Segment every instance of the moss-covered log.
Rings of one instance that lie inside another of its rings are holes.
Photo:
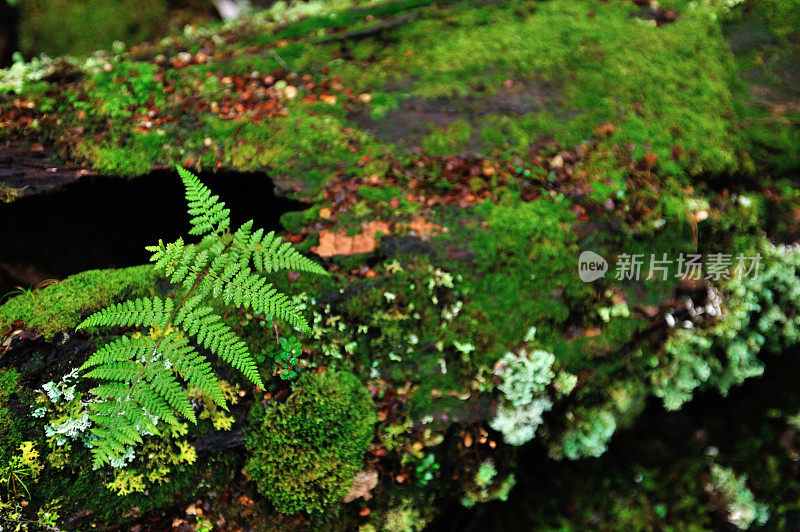
[[[0,72],[0,137],[16,149],[36,143],[60,157],[58,167],[129,179],[176,164],[195,169],[262,172],[284,193],[307,201],[307,209],[282,215],[285,239],[324,264],[330,278],[292,272],[267,276],[279,291],[297,294],[312,332],[294,337],[286,326],[248,311],[226,312],[225,320],[256,356],[266,388],[256,388],[221,367],[232,405],[229,414],[197,396],[198,426],[146,439],[150,457],[133,460],[128,468],[91,468],[90,449],[59,437],[86,387],[69,376],[106,337],[73,330],[82,318],[106,304],[146,294],[180,298],[180,289],[157,283],[149,267],[88,272],[16,295],[0,306],[0,427],[11,436],[0,449],[8,463],[42,465],[26,508],[11,508],[19,518],[43,520],[37,511],[57,513],[59,526],[72,529],[174,523],[200,528],[415,530],[466,506],[480,522],[511,523],[512,519],[481,519],[482,503],[514,497],[527,508],[517,526],[635,528],[789,527],[796,517],[797,402],[783,380],[775,379],[779,407],[747,417],[728,445],[712,420],[659,413],[697,408],[694,399],[726,394],[786,359],[800,340],[800,251],[792,244],[800,233],[798,94],[795,90],[799,5],[793,2],[631,1],[436,2],[409,0],[385,3],[337,1],[284,4],[225,25],[187,29],[182,35],[74,59],[42,59]],[[676,418],[700,434],[679,450],[664,444],[659,432]],[[606,275],[583,281],[578,263],[587,251],[606,261]],[[685,260],[697,254],[705,261],[699,276],[687,272]],[[10,179],[0,191],[9,201],[26,192]],[[639,256],[638,271],[618,267]]]

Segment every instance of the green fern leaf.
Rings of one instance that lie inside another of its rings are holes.
[[[192,217],[191,222],[192,228],[188,233],[192,235],[202,235],[211,233],[219,234],[225,231],[230,225],[230,210],[225,208],[224,202],[219,201],[219,197],[211,194],[210,190],[192,173],[179,166],[177,169],[186,189],[186,199],[188,203],[188,212]]]
[[[106,308],[95,313],[78,325],[77,329],[96,326],[134,326],[165,327],[174,309],[173,300],[154,297],[126,301]]]
[[[220,318],[213,301],[221,302],[284,321],[300,331],[310,330],[301,312],[285,294],[281,293],[261,275],[287,269],[327,275],[324,269],[297,251],[273,232],[265,234],[263,229],[253,229],[253,221],[247,222],[231,235],[229,211],[221,201],[191,173],[179,167],[178,171],[185,186],[192,228],[189,234],[202,236],[200,244],[188,244],[181,238],[167,245],[162,241],[148,247],[155,270],[181,289],[179,300],[157,297],[136,299],[110,306],[85,319],[79,327],[136,327],[150,329],[150,333],[121,337],[98,349],[81,367],[85,376],[101,382],[90,391],[99,400],[88,403],[94,438],[92,451],[94,467],[110,465],[121,467],[130,448],[142,443],[144,436],[157,433],[158,424],[177,425],[180,417],[197,422],[188,388],[199,391],[221,408],[227,410],[225,395],[212,366],[190,341],[209,350],[241,373],[255,385],[265,387],[247,344]]]
[[[209,306],[195,307],[200,301],[196,298],[185,303],[178,313],[175,319],[175,324],[182,327],[188,335],[195,337],[197,342],[213,352],[223,360],[238,370],[257,386],[264,388],[264,384],[258,372],[257,366],[245,342],[236,335]]]
[[[242,252],[246,253],[245,257],[252,260],[256,271],[266,273],[282,270],[293,270],[313,273],[323,275],[330,275],[327,271],[314,261],[304,256],[289,243],[284,241],[272,231],[263,236],[263,228],[251,233],[252,220],[246,223],[234,234],[233,247]]]

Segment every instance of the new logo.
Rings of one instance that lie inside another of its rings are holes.
[[[608,262],[600,255],[592,251],[583,251],[579,257],[578,272],[581,280],[588,283],[603,277],[608,270]]]

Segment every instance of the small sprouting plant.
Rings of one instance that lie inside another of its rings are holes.
[[[196,350],[197,345],[204,347],[239,371],[256,386],[264,387],[255,361],[246,343],[225,324],[218,308],[227,306],[248,309],[254,314],[284,321],[299,331],[310,330],[301,312],[288,296],[277,291],[262,274],[287,269],[326,274],[322,267],[302,255],[273,232],[265,234],[263,229],[254,230],[250,220],[233,232],[230,228],[229,210],[196,176],[182,168],[177,168],[185,187],[192,227],[188,234],[203,237],[198,244],[188,244],[181,237],[175,242],[147,247],[156,270],[179,288],[177,298],[146,297],[110,306],[85,319],[78,327],[123,327],[147,330],[150,334],[128,334],[101,347],[82,366],[83,376],[103,381],[90,392],[98,399],[87,404],[93,433],[92,450],[95,469],[106,463],[120,463],[120,457],[131,455],[133,447],[143,442],[142,436],[157,434],[160,421],[171,427],[180,426],[182,417],[196,424],[197,420],[192,403],[193,394],[201,393],[222,409],[227,409],[224,390],[209,361]]]
[[[17,296],[24,296],[29,298],[33,301],[35,301],[36,292],[46,287],[59,282],[57,279],[47,279],[30,288],[25,288],[21,286],[16,286],[15,289],[5,294],[0,297],[0,303]]]
[[[29,502],[25,499],[31,497],[28,488],[28,483],[36,483],[43,468],[41,463],[39,453],[33,441],[23,441],[18,448],[18,453],[11,457],[6,464],[0,465],[0,530],[6,530],[4,522],[13,530],[26,530],[30,529],[60,531],[56,524],[58,517],[57,511],[59,504],[58,500],[52,500],[46,505],[36,509],[35,520],[25,516],[33,516],[30,508],[26,508]]]
[[[23,490],[28,493],[27,481],[35,480],[38,476],[43,467],[40,462],[38,452],[34,447],[34,443],[30,441],[25,441],[19,447],[19,454],[13,456],[9,462],[0,469],[0,482],[4,483],[5,489],[7,494],[17,493]]]
[[[275,362],[276,368],[279,372],[281,379],[286,380],[292,380],[298,376],[297,368],[302,349],[301,345],[294,335],[289,338],[280,338],[278,344],[271,344],[270,350]]]
[[[436,461],[434,454],[427,454],[415,468],[416,482],[418,486],[423,487],[427,485],[433,479],[436,472],[439,468],[439,465]]]

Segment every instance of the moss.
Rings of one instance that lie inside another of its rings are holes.
[[[403,101],[430,100],[433,111],[456,121],[428,136],[423,147],[433,154],[462,149],[482,141],[486,149],[520,155],[542,135],[553,135],[560,143],[571,144],[587,138],[598,125],[610,121],[618,127],[609,142],[632,147],[634,159],[651,150],[658,155],[658,164],[666,173],[724,171],[748,168],[731,92],[736,70],[719,25],[705,9],[691,9],[680,1],[681,16],[678,22],[657,29],[632,16],[638,9],[630,2],[584,3],[556,0],[549,2],[518,2],[476,7],[465,1],[441,10],[424,1],[397,2],[346,11],[338,4],[336,16],[312,10],[310,17],[293,23],[247,21],[214,47],[225,58],[177,69],[160,63],[165,78],[177,81],[174,94],[216,101],[230,89],[220,86],[217,75],[264,73],[286,66],[316,82],[340,76],[345,94],[371,93],[372,104],[353,103],[342,93],[334,105],[297,99],[287,102],[287,115],[256,124],[246,121],[220,121],[215,114],[180,109],[181,120],[163,127],[163,134],[136,132],[138,120],[90,123],[76,118],[79,110],[129,115],[151,97],[154,108],[174,114],[176,103],[161,106],[162,91],[146,72],[125,76],[125,68],[152,70],[155,54],[200,49],[206,37],[176,37],[135,56],[122,54],[111,72],[96,71],[64,88],[52,84],[43,92],[28,83],[26,91],[44,110],[56,107],[60,123],[48,126],[50,135],[63,147],[67,158],[81,160],[106,173],[135,175],[161,164],[191,161],[207,169],[216,165],[241,170],[270,169],[311,196],[337,172],[370,174],[383,168],[375,162],[384,148],[347,120],[357,107],[381,126],[381,120],[398,111],[402,122],[415,120],[402,114]],[[421,16],[378,37],[348,41],[346,55],[339,44],[308,45],[327,29],[346,29],[372,24],[369,16],[390,16],[415,9]],[[785,127],[772,136],[760,120],[747,120],[751,138],[777,139],[782,154],[790,153],[793,137]],[[456,113],[440,108],[438,97],[450,97]],[[94,135],[70,135],[77,125],[93,130]],[[423,115],[421,127],[435,121]],[[213,147],[206,146],[205,138],[213,138]]]
[[[11,299],[0,307],[0,331],[9,328],[13,322],[20,320],[28,327],[36,330],[49,340],[58,332],[74,328],[86,314],[118,300],[152,294],[155,289],[156,278],[150,266],[138,266],[129,268],[104,270],[91,270],[75,275],[39,290],[27,292]]]
[[[331,72],[360,87],[361,91],[385,91],[387,85],[408,87],[397,92],[421,98],[458,97],[481,93],[507,99],[511,126],[507,140],[492,134],[494,146],[526,146],[544,134],[554,134],[561,143],[571,144],[589,136],[596,126],[609,120],[618,125],[613,141],[635,144],[634,155],[640,159],[649,145],[664,163],[671,161],[673,145],[683,152],[673,170],[714,171],[737,168],[735,117],[730,88],[734,66],[719,27],[704,10],[683,9],[679,22],[656,29],[631,16],[637,9],[631,2],[585,3],[560,0],[550,2],[522,2],[478,9],[465,6],[428,14],[415,23],[406,25],[393,32],[394,46],[387,47],[377,40],[364,40],[351,46],[353,60],[330,63]],[[311,68],[320,58],[320,51],[310,50],[297,61],[301,68]],[[503,87],[508,79],[517,87],[504,96]]]
[[[795,148],[800,142],[800,115],[797,111],[797,94],[795,90],[797,75],[797,65],[800,60],[800,42],[797,38],[800,25],[800,4],[795,0],[780,1],[772,0],[754,0],[728,14],[724,28],[726,37],[734,54],[741,81],[736,84],[737,111],[743,138],[756,166],[780,175],[789,173],[800,166],[800,156]]]
[[[363,463],[363,457],[371,439],[376,418],[370,398],[358,379],[353,374],[329,372],[324,374],[307,373],[295,383],[292,394],[285,403],[270,402],[264,407],[256,405],[251,414],[251,430],[247,440],[248,449],[252,455],[244,470],[255,480],[259,490],[283,513],[294,513],[299,511],[320,512],[337,503],[349,488],[350,482]]]
[[[281,215],[280,220],[281,225],[290,233],[298,233],[302,232],[304,228],[310,225],[318,219],[318,208],[312,208],[305,211],[295,211],[287,212]]]
[[[800,26],[800,0],[754,0],[750,2],[750,8],[762,13],[765,17],[771,31],[779,37],[783,39],[797,33]]]
[[[137,43],[151,38],[165,29],[167,16],[167,0],[121,0],[113,2],[102,0],[27,0],[21,3],[22,11],[20,34],[22,51],[27,55],[37,55],[41,52],[52,55],[77,55],[89,53],[98,48],[110,47],[115,40],[132,43]]]
[[[459,152],[465,149],[470,138],[471,131],[471,127],[469,123],[463,120],[458,120],[447,126],[433,129],[429,135],[422,140],[422,145],[428,155],[435,156],[443,156]]]
[[[589,298],[590,288],[575,275],[578,255],[577,237],[571,228],[576,219],[567,200],[553,201],[545,199],[527,203],[511,200],[481,209],[488,228],[472,233],[470,245],[476,253],[475,261],[468,270],[456,271],[463,274],[465,281],[465,293],[470,299],[463,312],[475,317],[477,330],[485,347],[483,361],[490,366],[504,351],[518,345],[530,327],[535,325],[539,331],[538,338],[546,345],[554,340],[555,330],[565,323],[573,306],[583,307]],[[464,269],[463,265],[453,264],[457,268]]]
[[[312,198],[326,182],[337,181],[306,211],[285,214],[280,220],[289,232],[308,235],[302,249],[315,245],[320,228],[357,232],[361,221],[378,219],[392,223],[392,233],[373,254],[330,259],[333,278],[275,276],[276,285],[306,289],[319,298],[303,300],[315,318],[315,334],[303,341],[304,374],[287,400],[275,399],[252,407],[247,471],[260,492],[281,512],[311,511],[312,521],[339,518],[357,506],[335,507],[362,461],[375,416],[364,388],[350,373],[313,373],[314,366],[370,374],[389,413],[383,429],[401,428],[395,414],[434,437],[443,425],[487,423],[500,392],[509,390],[495,364],[505,351],[518,348],[532,325],[537,327],[537,347],[553,354],[552,371],[576,373],[575,391],[521,412],[503,412],[511,442],[530,439],[534,431],[555,457],[577,458],[605,453],[608,440],[638,417],[648,396],[671,386],[682,402],[701,384],[695,362],[723,361],[727,369],[708,381],[725,391],[762,368],[741,346],[729,353],[689,342],[664,350],[668,334],[677,345],[683,335],[667,329],[662,315],[681,302],[684,288],[675,279],[620,283],[609,276],[592,284],[582,283],[575,269],[581,250],[593,250],[611,260],[621,253],[747,252],[767,225],[794,239],[798,198],[791,179],[770,182],[769,194],[753,194],[751,211],[725,208],[740,192],[732,178],[716,182],[726,193],[719,195],[689,173],[753,171],[756,163],[791,171],[797,159],[797,117],[746,98],[748,87],[735,81],[737,71],[778,66],[771,51],[732,56],[711,10],[680,0],[661,2],[680,9],[680,21],[660,27],[646,25],[633,2],[543,2],[456,3],[428,8],[423,1],[384,4],[267,27],[254,19],[228,30],[175,38],[114,62],[112,72],[90,69],[66,90],[45,80],[26,86],[27,96],[64,120],[47,133],[71,156],[113,174],[135,175],[168,161],[244,169],[268,168],[288,189]],[[596,516],[613,528],[711,526],[701,500],[703,470],[696,463],[644,468],[640,485],[626,464],[562,465],[540,482],[531,510],[559,506],[542,520],[556,528],[597,526]],[[270,73],[283,62],[305,79],[287,78],[301,92],[280,101],[287,114],[261,121],[227,120],[189,106],[177,121],[145,134],[135,131],[143,107],[162,106],[161,85],[175,80],[175,109],[195,97],[215,101],[236,95],[223,76]],[[16,298],[0,309],[0,325],[21,318],[49,334],[75,324],[89,309],[152,286],[143,281],[93,280],[58,294],[68,282]],[[768,298],[759,292],[759,323],[727,330],[751,332],[776,345],[798,338],[791,271],[783,268]],[[474,208],[454,207],[450,154],[479,146],[496,155],[493,178],[464,179],[476,196],[491,198]],[[151,494],[152,501],[98,497],[91,503],[98,520],[112,521],[128,504],[145,509],[168,505],[174,491],[193,492],[189,472]],[[346,31],[381,22],[364,17],[397,14],[415,8],[421,16],[376,37],[309,46],[330,31]],[[422,506],[399,503],[397,486],[385,487],[371,520],[403,529],[422,519]],[[382,145],[364,130],[392,129],[398,118],[420,122],[422,157],[406,160],[405,141]],[[231,315],[229,319],[256,353],[265,353],[273,334],[258,317]],[[428,243],[404,236],[409,219],[418,215],[449,230]],[[168,63],[178,50],[196,51],[213,43],[214,52],[205,64],[173,68]],[[421,431],[408,429],[408,441],[388,451],[398,453],[395,471],[414,473],[409,450]],[[552,158],[569,144],[580,142],[575,161],[564,156],[570,186],[560,181]],[[342,83],[336,104],[320,103],[306,84]],[[456,287],[428,286],[437,267],[451,273]],[[86,135],[66,139],[64,132],[77,127],[77,111],[86,111]],[[634,170],[636,161],[652,150],[658,158],[652,171]],[[350,178],[374,175],[351,202]],[[80,479],[80,497],[105,480],[99,475]],[[786,34],[777,17],[764,22],[772,36]],[[450,452],[433,449],[445,472],[450,472]],[[606,121],[616,126],[601,139],[595,128]],[[450,487],[444,473],[427,494]],[[169,56],[157,69],[148,60],[158,52]],[[382,517],[378,508],[394,499],[396,508]],[[53,483],[53,494],[69,485],[67,476]],[[225,473],[241,469],[241,462],[224,463]],[[335,213],[320,223],[323,206]],[[540,150],[542,135],[556,139]],[[414,201],[416,194],[444,203]],[[695,222],[701,208],[711,218]],[[581,515],[565,517],[573,506]]]
[[[2,369],[0,372],[0,434],[4,435],[0,441],[0,463],[5,463],[15,452],[19,445],[23,440],[23,430],[27,427],[26,419],[20,419],[18,413],[12,411],[9,407],[9,400],[12,394],[16,392],[20,375],[15,369]]]

